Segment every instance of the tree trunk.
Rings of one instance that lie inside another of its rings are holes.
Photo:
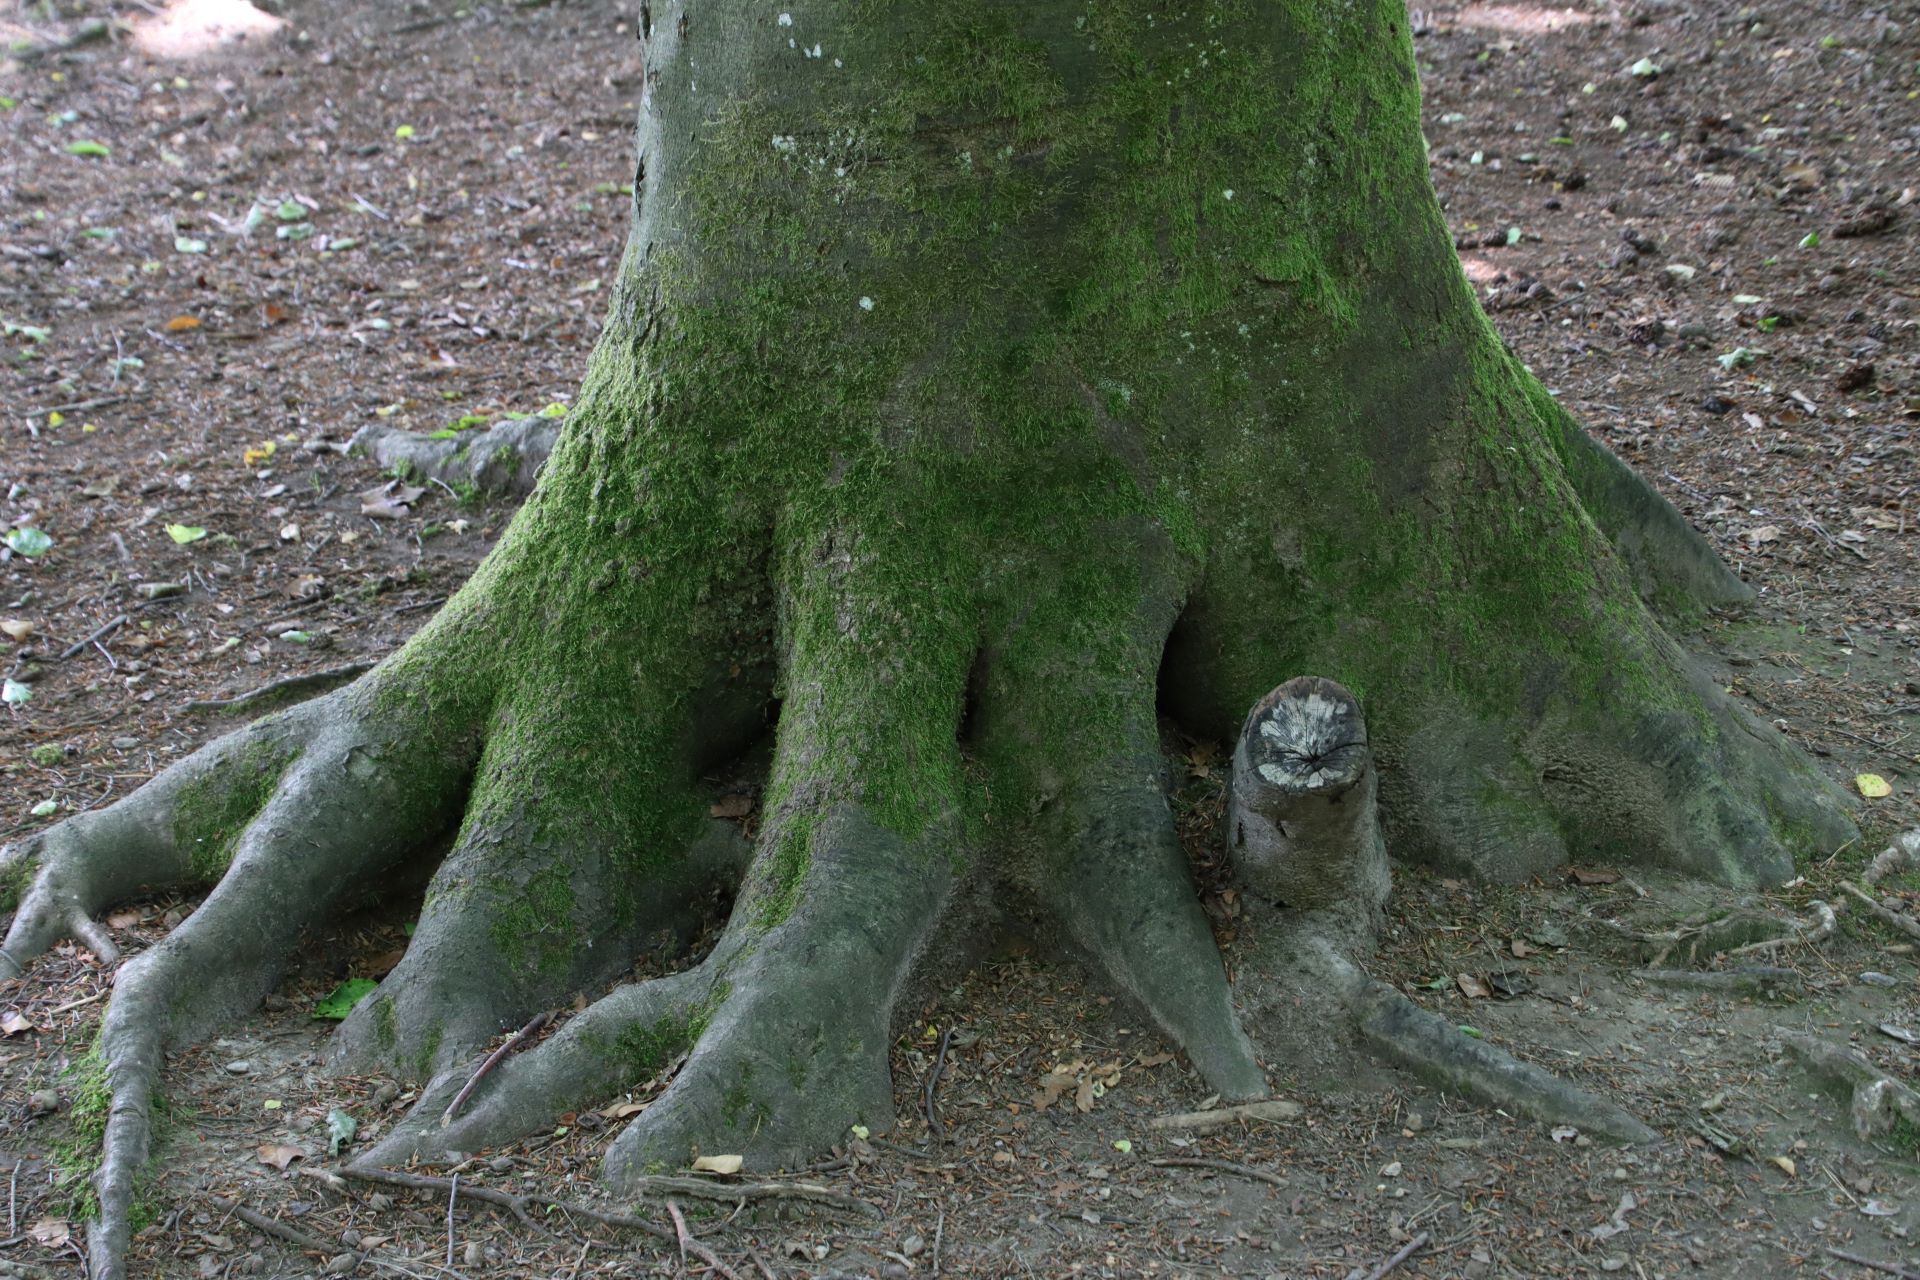
[[[1308,672],[1338,681],[1366,707],[1386,845],[1395,854],[1514,881],[1574,859],[1636,859],[1740,883],[1777,881],[1852,834],[1837,790],[1691,668],[1642,597],[1678,618],[1745,592],[1663,500],[1572,424],[1494,335],[1461,274],[1427,176],[1410,39],[1400,2],[1041,0],[713,0],[642,5],[646,61],[632,229],[609,323],[537,489],[468,586],[402,650],[352,687],[242,730],[105,812],[68,821],[14,854],[13,876],[34,876],[6,943],[17,965],[135,886],[218,882],[202,909],[122,973],[100,1046],[116,1097],[144,1101],[158,1050],[256,1001],[296,936],[349,882],[416,856],[455,826],[406,957],[340,1031],[340,1062],[434,1078],[419,1115],[437,1118],[486,1039],[621,973],[662,933],[686,937],[708,884],[738,885],[729,925],[709,956],[666,983],[624,987],[491,1075],[450,1128],[415,1124],[381,1150],[439,1152],[503,1140],[690,1054],[673,1085],[610,1148],[616,1178],[702,1150],[790,1164],[891,1109],[885,1056],[894,999],[951,904],[989,890],[1035,903],[1184,1048],[1213,1091],[1243,1099],[1267,1088],[1185,873],[1163,792],[1158,716],[1222,742],[1276,682]],[[708,820],[702,774],[773,729],[776,747],[751,861],[730,826]],[[108,1138],[99,1255],[113,1264],[140,1145]],[[243,975],[203,985],[198,958],[217,950]]]

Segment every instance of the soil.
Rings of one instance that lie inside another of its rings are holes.
[[[231,722],[188,705],[382,656],[460,583],[511,511],[506,503],[429,487],[408,503],[344,442],[377,420],[425,431],[565,401],[584,368],[624,236],[639,58],[630,15],[609,0],[516,4],[289,2],[280,25],[216,0],[171,7],[228,25],[209,38],[153,3],[0,4],[0,120],[8,140],[0,162],[0,478],[15,546],[0,568],[10,702],[0,743],[0,840],[118,797]],[[1204,1133],[1149,1124],[1205,1103],[1195,1077],[1067,963],[1012,945],[907,1020],[894,1056],[901,1122],[797,1176],[866,1200],[875,1220],[791,1202],[683,1201],[691,1227],[738,1275],[1188,1275],[1366,1277],[1424,1233],[1394,1276],[1871,1276],[1835,1250],[1920,1270],[1920,1169],[1911,1132],[1862,1142],[1837,1101],[1781,1055],[1779,1027],[1855,1044],[1895,1079],[1914,1079],[1920,973],[1911,942],[1855,909],[1829,940],[1763,957],[1793,971],[1772,998],[1651,985],[1635,933],[1675,929],[1741,904],[1723,892],[1641,875],[1488,888],[1401,867],[1377,973],[1475,1033],[1621,1100],[1665,1135],[1662,1145],[1623,1151],[1472,1106],[1387,1070],[1280,1082],[1304,1116]],[[1920,812],[1915,427],[1919,422],[1920,10],[1821,3],[1635,3],[1416,10],[1434,173],[1467,268],[1501,333],[1588,425],[1655,481],[1762,593],[1757,609],[1694,638],[1729,686],[1851,787],[1868,772],[1893,790],[1863,805],[1869,836],[1749,906],[1802,917]],[[323,1073],[316,1002],[347,976],[378,976],[405,944],[404,902],[314,937],[266,1011],[170,1061],[154,1220],[135,1239],[136,1273],[172,1276],[345,1274],[575,1276],[709,1270],[668,1243],[553,1211],[527,1225],[476,1202],[325,1180],[330,1111],[357,1119],[353,1149],[394,1122],[410,1093]],[[67,1067],[87,1045],[110,975],[70,945],[0,991],[0,1166],[11,1169],[0,1272],[70,1273],[82,1239],[58,1166],[79,1091]],[[597,1154],[624,1118],[615,1111],[466,1163],[462,1182],[592,1202]],[[1229,964],[1258,928],[1215,863],[1224,745],[1183,743],[1179,807]],[[107,922],[128,951],[159,938],[193,902],[132,903]],[[214,1194],[326,1244],[306,1252],[214,1205]],[[924,1089],[947,1030],[937,1137],[925,1120]]]

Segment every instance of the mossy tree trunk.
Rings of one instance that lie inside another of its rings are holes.
[[[672,1087],[612,1144],[616,1177],[717,1149],[788,1163],[891,1110],[885,1057],[894,997],[961,887],[985,885],[1036,905],[1184,1048],[1213,1090],[1245,1098],[1267,1087],[1183,869],[1162,789],[1159,716],[1224,742],[1262,694],[1292,675],[1336,679],[1364,705],[1389,850],[1511,881],[1574,859],[1638,859],[1742,883],[1786,878],[1794,850],[1831,849],[1851,832],[1833,789],[1693,671],[1659,622],[1745,593],[1671,508],[1571,422],[1493,334],[1461,274],[1427,176],[1411,41],[1399,1],[799,0],[650,2],[632,234],[608,326],[540,485],[466,589],[401,651],[352,687],[267,720],[181,764],[114,808],[67,822],[13,856],[36,877],[6,943],[18,964],[137,886],[218,882],[186,927],[127,966],[101,1044],[127,1113],[141,1109],[158,1048],[246,1007],[265,990],[298,929],[355,882],[456,830],[406,957],[341,1031],[341,1061],[434,1078],[441,1105],[489,1036],[617,977],[662,931],[683,933],[715,880],[737,886],[730,922],[710,956],[670,981],[620,988],[493,1077],[453,1127],[407,1130],[424,1151],[503,1141],[692,1050]],[[753,848],[707,820],[702,772],[773,733],[773,767]],[[203,987],[193,969],[212,947],[244,960],[246,977]],[[130,1181],[143,1147],[110,1139],[102,1182]]]

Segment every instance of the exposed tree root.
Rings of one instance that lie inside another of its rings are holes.
[[[1911,830],[1898,835],[1889,846],[1878,854],[1860,876],[1861,884],[1871,886],[1889,874],[1920,866],[1920,830]]]
[[[1920,1130],[1920,1093],[1880,1071],[1859,1051],[1786,1028],[1778,1028],[1781,1044],[1805,1065],[1807,1069],[1847,1095],[1851,1120],[1858,1136],[1866,1140],[1885,1134],[1901,1123]]]
[[[538,474],[559,439],[563,417],[505,417],[483,430],[459,431],[440,439],[375,423],[356,433],[349,448],[372,458],[381,467],[436,480],[457,490],[522,495],[531,492]]]
[[[1373,811],[1372,762],[1360,709],[1349,692],[1331,680],[1295,679],[1279,687],[1256,705],[1243,728],[1235,758],[1229,853],[1252,885],[1286,904],[1275,927],[1282,935],[1277,962],[1270,956],[1261,967],[1291,974],[1290,989],[1308,999],[1308,1016],[1345,1020],[1374,1052],[1448,1090],[1552,1124],[1565,1124],[1624,1142],[1654,1141],[1655,1132],[1617,1106],[1468,1034],[1385,984],[1369,980],[1350,956],[1372,950],[1387,882],[1386,854]]]

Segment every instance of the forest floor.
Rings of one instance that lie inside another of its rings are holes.
[[[379,420],[427,431],[567,400],[585,366],[625,235],[639,57],[629,15],[611,1],[294,0],[242,39],[205,39],[152,4],[0,2],[0,365],[0,478],[11,545],[0,568],[0,657],[13,691],[0,717],[0,841],[114,798],[232,723],[192,703],[387,654],[461,582],[511,513],[507,505],[435,488],[401,491],[343,444]],[[1204,1101],[1196,1079],[1069,967],[1013,945],[910,1019],[894,1056],[902,1126],[799,1175],[868,1202],[873,1218],[788,1202],[686,1201],[693,1228],[740,1275],[1365,1277],[1425,1232],[1395,1277],[1920,1276],[1920,1134],[1867,1143],[1781,1050],[1781,1027],[1855,1045],[1895,1079],[1919,1076],[1920,962],[1911,941],[1854,910],[1829,940],[1769,957],[1792,971],[1771,999],[1649,985],[1631,971],[1650,958],[1628,936],[1710,917],[1730,901],[1651,877],[1488,889],[1401,867],[1379,974],[1475,1032],[1618,1098],[1666,1135],[1661,1146],[1622,1151],[1457,1102],[1383,1069],[1330,1092],[1296,1081],[1301,1120],[1200,1134],[1148,1125]],[[1787,915],[1830,901],[1889,833],[1920,824],[1920,516],[1914,434],[1920,423],[1920,9],[1837,3],[1565,0],[1569,9],[1487,4],[1415,12],[1435,175],[1467,269],[1508,341],[1589,425],[1658,484],[1762,593],[1755,615],[1696,638],[1732,689],[1852,787],[1863,772],[1892,784],[1867,810],[1873,843],[1840,851],[1759,905]],[[384,914],[314,937],[264,1012],[170,1061],[156,1215],[134,1242],[138,1275],[590,1276],[708,1270],[660,1241],[549,1210],[536,1230],[470,1200],[329,1182],[327,1116],[339,1109],[375,1137],[412,1097],[384,1081],[325,1076],[315,1003],[346,976],[379,976],[405,944],[403,915]],[[67,946],[0,991],[0,1170],[8,1174],[0,1273],[71,1274],[84,1238],[59,1170],[75,1097],[63,1069],[88,1043],[109,979],[86,951]],[[461,1169],[465,1183],[593,1202],[595,1158],[622,1118],[597,1113]],[[1230,964],[1247,926],[1208,849],[1221,802],[1220,744],[1185,744],[1181,809]],[[130,903],[107,922],[129,951],[159,938],[193,903]],[[922,1087],[952,1027],[936,1099],[946,1141],[930,1143]],[[209,1200],[222,1196],[311,1238],[305,1251]],[[225,22],[237,6],[196,0],[172,11]],[[1059,1069],[1074,1083],[1047,1106],[1042,1078]]]

